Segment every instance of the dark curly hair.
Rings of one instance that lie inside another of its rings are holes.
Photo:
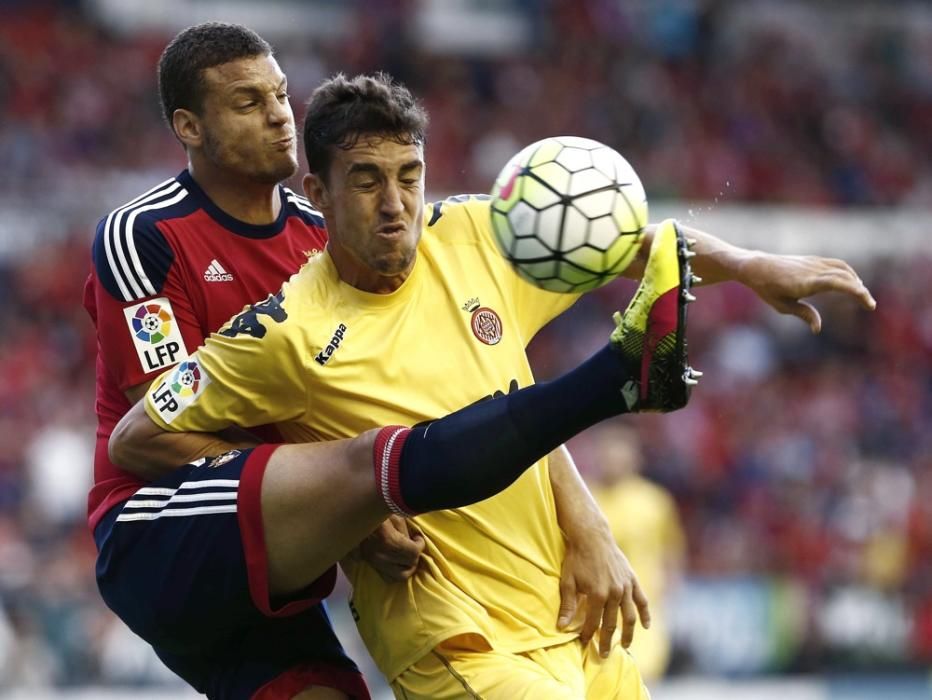
[[[169,127],[173,130],[172,116],[176,109],[186,109],[197,113],[201,110],[206,89],[203,73],[205,69],[243,58],[272,55],[272,47],[255,32],[243,26],[217,22],[207,22],[187,28],[174,37],[161,54],[158,66],[158,79],[163,115]]]
[[[326,81],[314,91],[308,102],[303,125],[304,149],[310,171],[326,181],[332,156],[332,146],[347,149],[354,147],[360,137],[369,135],[385,137],[403,144],[425,144],[428,119],[427,113],[404,85],[398,83],[387,73],[379,72],[372,75],[359,75],[350,79],[339,73]]]

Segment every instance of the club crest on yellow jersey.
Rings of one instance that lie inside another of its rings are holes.
[[[502,340],[503,327],[501,319],[497,312],[490,308],[481,306],[478,297],[473,297],[462,306],[463,310],[471,313],[470,325],[476,338],[486,345],[496,345]]]

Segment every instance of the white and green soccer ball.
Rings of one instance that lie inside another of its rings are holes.
[[[643,229],[647,222],[648,208],[644,189],[632,166],[612,148],[591,139],[569,136],[547,138],[527,146],[512,158],[501,171],[492,190],[491,221],[494,237],[501,251],[523,278],[544,289],[557,292],[584,292],[603,285],[619,276],[637,255]]]

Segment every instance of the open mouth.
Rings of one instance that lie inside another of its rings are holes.
[[[390,238],[396,238],[402,235],[406,230],[406,226],[403,224],[392,224],[390,225],[383,225],[376,230],[376,234],[381,237]]]

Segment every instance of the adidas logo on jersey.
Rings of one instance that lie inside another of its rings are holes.
[[[204,280],[210,282],[218,282],[233,281],[233,277],[232,274],[228,273],[216,259],[213,259],[204,273]]]

